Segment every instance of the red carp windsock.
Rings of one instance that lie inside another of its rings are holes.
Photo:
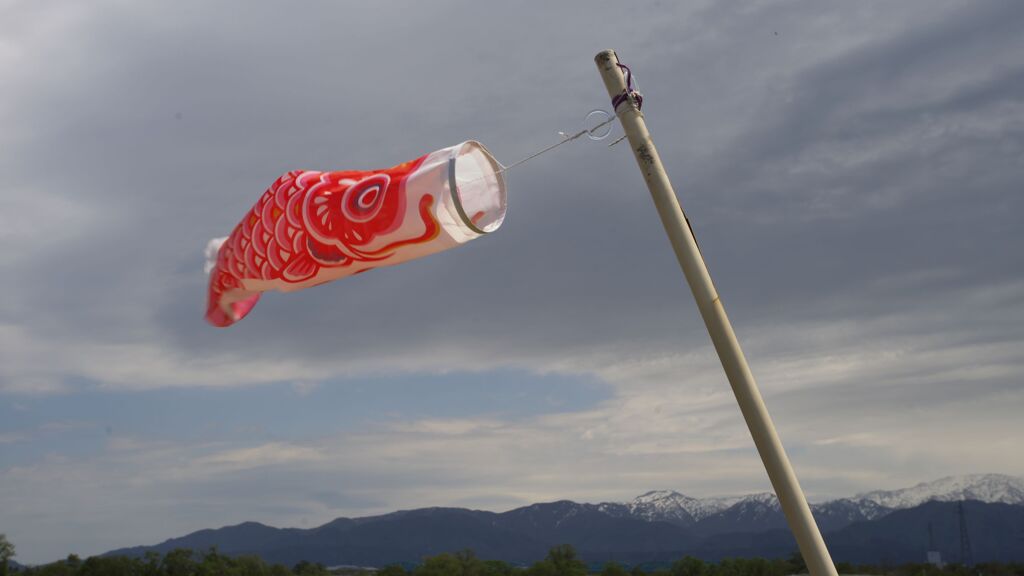
[[[243,318],[253,307],[264,290],[295,291],[379,267],[392,265],[452,248],[500,228],[506,212],[506,185],[500,163],[479,142],[469,141],[387,169],[368,171],[291,171],[281,176],[267,190],[227,238],[213,240],[207,248],[207,269],[210,274],[206,320],[215,326],[226,327]]]

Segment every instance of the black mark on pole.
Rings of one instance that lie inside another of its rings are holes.
[[[636,149],[637,155],[643,162],[649,166],[654,164],[654,158],[649,149],[647,144],[643,144]]]

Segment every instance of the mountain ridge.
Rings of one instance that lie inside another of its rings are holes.
[[[932,500],[944,501],[975,500],[991,503],[1024,504],[1024,478],[1003,474],[973,474],[960,476],[948,476],[929,482],[923,482],[908,488],[887,491],[878,490],[856,495],[855,499],[872,501],[884,507],[899,509],[913,507]]]
[[[628,503],[578,503],[568,500],[532,504],[503,512],[437,507],[415,509],[357,518],[338,518],[312,529],[278,528],[255,522],[198,531],[154,545],[113,550],[105,555],[141,555],[150,550],[165,553],[179,546],[199,550],[215,546],[225,555],[257,554],[269,562],[295,563],[304,560],[335,564],[382,565],[395,562],[418,562],[424,556],[470,548],[480,557],[524,564],[543,557],[550,545],[572,544],[585,559],[636,562],[672,560],[688,553],[711,561],[730,556],[785,556],[796,549],[777,500],[770,492],[737,497],[696,499],[674,491],[648,491]],[[870,558],[872,545],[888,551],[885,558],[914,556],[919,535],[909,539],[899,535],[910,527],[925,534],[922,517],[945,527],[953,521],[954,494],[977,495],[994,501],[971,500],[965,507],[975,527],[993,541],[1006,541],[1017,547],[1005,553],[996,549],[985,554],[1024,560],[1024,492],[1016,492],[1020,478],[1003,475],[975,475],[968,477],[945,478],[897,491],[876,491],[812,505],[812,511],[828,543],[836,542],[837,560]],[[883,506],[877,501],[900,504],[923,502],[901,508]],[[1007,534],[989,528],[1000,525]],[[872,539],[876,533],[885,537]]]
[[[1006,474],[973,474],[960,476],[949,476],[903,489],[870,491],[846,498],[838,498],[810,504],[812,512],[819,521],[823,518],[832,524],[839,523],[845,518],[847,522],[877,519],[899,509],[913,507],[931,500],[947,501],[974,500],[990,503],[1024,504],[1024,479]],[[757,518],[774,512],[781,516],[781,509],[773,492],[762,492],[743,496],[695,498],[673,490],[652,490],[627,503],[601,503],[608,510],[628,510],[630,514],[652,521],[656,520],[691,526],[711,518],[724,515],[753,517]],[[729,511],[737,505],[742,509]]]

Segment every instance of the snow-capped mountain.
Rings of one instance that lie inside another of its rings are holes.
[[[701,500],[672,491],[658,490],[648,492],[637,497],[627,505],[630,514],[649,521],[656,520],[669,521],[687,526],[699,520],[691,510],[699,506]]]
[[[741,497],[694,498],[675,491],[659,490],[648,492],[635,498],[632,502],[625,504],[629,515],[651,521],[660,520],[682,525],[690,525],[700,521],[713,514],[723,511],[741,500]]]
[[[732,505],[708,516],[697,525],[700,532],[707,534],[715,534],[736,531],[736,527],[741,527],[742,531],[753,532],[783,528],[785,527],[785,519],[781,511],[780,505],[774,494],[768,493],[757,493],[740,498]]]
[[[856,522],[872,520],[883,517],[894,510],[884,507],[872,501],[843,498],[810,505],[814,517],[819,527],[824,533],[844,527]]]
[[[761,523],[767,518],[781,514],[781,506],[775,495],[768,492],[762,492],[749,495],[738,499],[734,504],[715,514],[715,516],[727,516],[733,521],[754,524]]]
[[[946,477],[935,481],[921,483],[909,488],[890,491],[873,491],[856,496],[855,500],[870,501],[887,508],[902,509],[913,507],[931,500],[945,501],[976,500],[989,503],[1024,504],[1024,479],[1002,474],[978,474],[964,476]]]
[[[947,501],[976,500],[988,503],[1000,503],[1024,505],[1024,479],[1000,474],[983,474],[944,478],[902,490],[869,492],[852,498],[841,498],[810,505],[812,512],[823,530],[837,529],[856,522],[878,519],[897,509],[910,508],[931,500]],[[765,528],[784,527],[784,520],[779,503],[774,494],[767,492],[738,497],[693,498],[675,491],[659,490],[645,493],[626,503],[605,503],[597,505],[598,510],[614,517],[632,517],[650,521],[663,521],[682,526],[698,526],[703,530],[714,532],[719,529],[737,525]]]

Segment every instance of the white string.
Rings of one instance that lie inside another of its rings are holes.
[[[504,173],[511,169],[548,152],[566,143],[577,139],[588,133],[591,134],[596,130],[613,122],[617,118],[613,114],[605,121],[596,125],[591,128],[586,128],[570,136],[567,136],[562,140],[507,166],[503,165],[499,172]]]
[[[506,182],[508,181],[508,171],[517,166],[544,154],[548,153],[563,145],[563,143],[572,141],[586,134],[593,134],[595,130],[608,125],[615,121],[615,116],[611,116],[606,120],[590,128],[585,128],[576,133],[566,136],[552,145],[507,166],[496,160],[501,168],[497,173],[503,175]],[[488,178],[489,174],[467,179],[463,179],[456,176],[457,181],[461,184],[469,183]],[[611,144],[613,145],[623,138],[619,138]]]

